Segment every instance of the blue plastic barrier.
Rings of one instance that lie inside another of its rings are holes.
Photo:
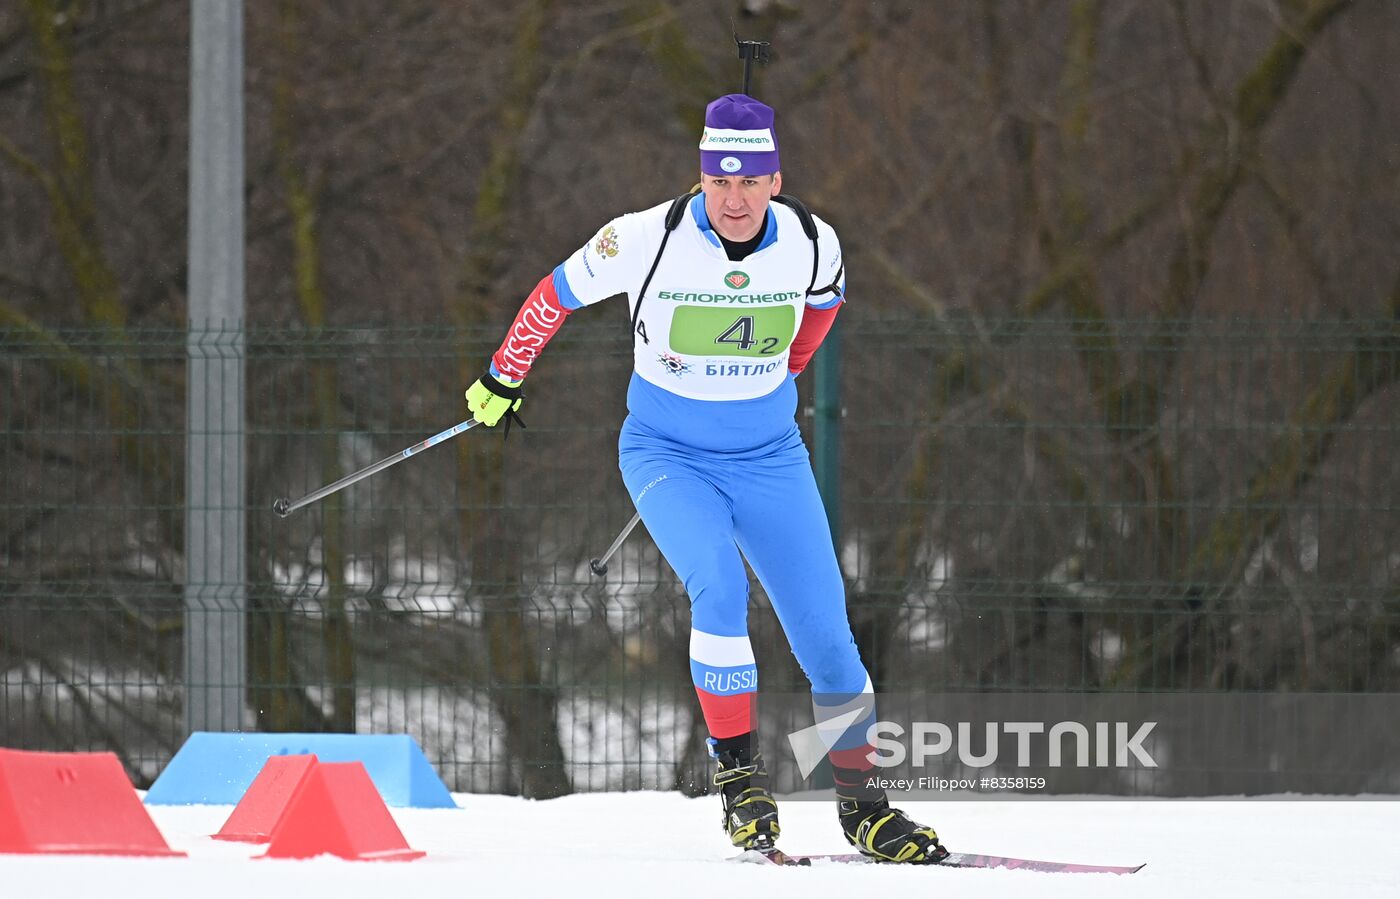
[[[146,804],[169,805],[213,804],[236,805],[268,758],[274,755],[314,754],[323,762],[361,761],[387,805],[397,807],[456,808],[452,797],[414,739],[407,735],[197,732],[191,735],[152,785],[145,798]]]

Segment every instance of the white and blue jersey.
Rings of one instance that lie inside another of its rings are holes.
[[[634,342],[634,371],[628,394],[629,413],[654,431],[686,445],[715,450],[748,448],[777,440],[793,422],[798,398],[788,368],[790,348],[807,308],[828,308],[842,301],[837,293],[825,294],[808,303],[807,291],[813,280],[813,247],[794,212],[781,204],[770,204],[765,233],[756,250],[740,262],[731,262],[706,216],[703,195],[695,195],[669,241],[642,300]],[[628,294],[630,311],[636,312],[637,297],[662,241],[668,203],[614,219],[555,270],[553,279],[560,306],[571,311],[619,294]],[[818,232],[816,284],[832,284],[842,270],[841,250],[834,229],[814,215]]]

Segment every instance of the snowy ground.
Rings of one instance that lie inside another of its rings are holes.
[[[0,856],[0,897],[184,897],[406,899],[437,897],[682,897],[753,896],[765,899],[870,896],[919,897],[1181,897],[1400,896],[1400,801],[952,801],[906,804],[907,811],[937,827],[951,849],[1054,860],[1110,864],[1148,863],[1144,871],[1126,876],[820,864],[809,869],[736,864],[718,828],[716,798],[686,799],[672,793],[582,794],[548,802],[459,794],[457,810],[392,810],[410,845],[429,855],[408,863],[249,860],[263,848],[211,840],[232,807],[154,807],[149,810],[171,845],[190,854],[184,859],[131,859],[60,856]],[[845,852],[831,806],[824,802],[783,803],[783,847],[794,852]]]

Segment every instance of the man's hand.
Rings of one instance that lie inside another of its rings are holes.
[[[522,381],[514,381],[493,376],[489,371],[466,390],[465,397],[474,419],[489,427],[495,427],[505,416],[507,436],[512,420],[525,427],[517,412],[523,402]]]

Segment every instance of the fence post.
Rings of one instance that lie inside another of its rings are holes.
[[[814,445],[813,464],[818,487],[825,506],[829,526],[839,559],[841,507],[840,490],[840,449],[841,401],[840,386],[841,324],[838,316],[813,360],[814,396],[815,416],[813,434]]]
[[[185,576],[185,723],[189,732],[241,730],[245,690],[246,546],[245,361],[244,316],[243,8],[241,0],[191,0],[189,228]]]
[[[840,365],[841,347],[840,320],[839,315],[812,361],[814,418],[813,435],[813,468],[825,508],[839,566],[841,544],[840,537],[841,503],[840,496],[840,432],[842,415],[840,385]],[[823,760],[806,781],[815,789],[834,788],[834,778],[828,761]]]

